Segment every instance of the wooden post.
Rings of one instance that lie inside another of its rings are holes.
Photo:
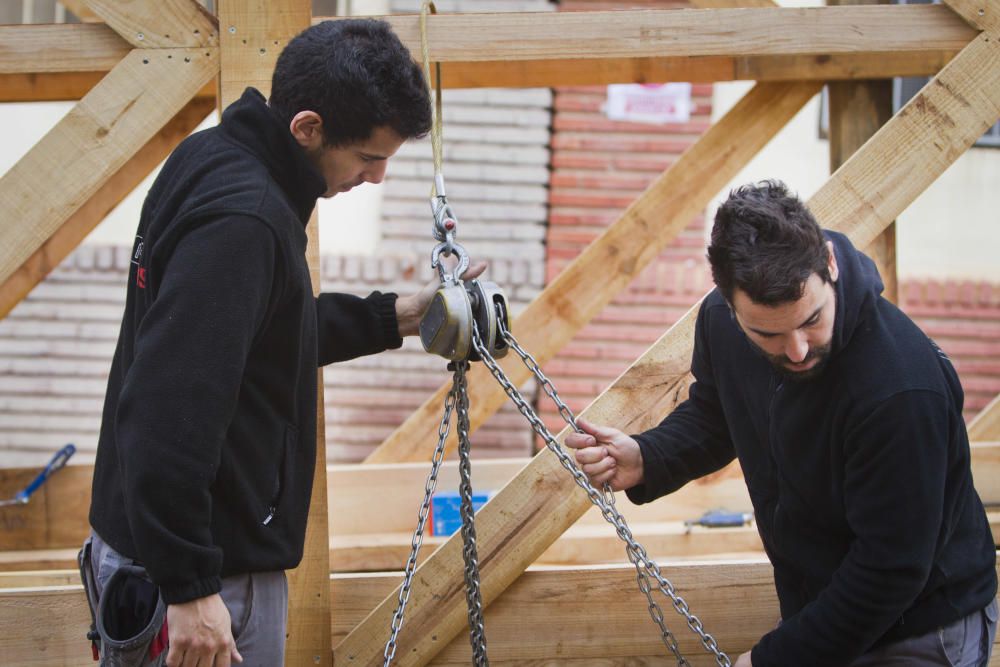
[[[892,80],[870,80],[868,81],[832,82],[828,83],[830,168],[832,174],[892,116]],[[894,303],[898,303],[898,286],[896,260],[896,243],[895,222],[892,222],[864,251],[875,261],[885,286],[882,296]],[[888,4],[886,0],[829,0],[828,5]]]
[[[329,544],[323,387],[323,373],[318,370],[316,463],[303,559],[296,569],[289,571],[289,601],[286,652],[286,665],[332,665],[329,599]],[[219,23],[221,39],[220,111],[240,97],[246,87],[253,86],[267,96],[270,91],[271,77],[277,57],[288,41],[311,24],[311,2],[307,0],[219,0]],[[319,254],[317,219],[315,211],[307,229],[309,239],[307,253],[314,291],[320,291]]]

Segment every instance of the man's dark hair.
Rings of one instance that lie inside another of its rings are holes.
[[[404,140],[424,136],[431,127],[430,97],[422,70],[386,22],[372,19],[345,19],[322,22],[307,29],[290,41],[278,58],[273,76],[269,105],[284,123],[288,124],[297,112],[308,110],[318,113],[323,121],[325,144],[336,147],[368,139],[377,127],[389,126]]]
[[[801,200],[790,193],[781,181],[767,180],[755,184],[745,185],[732,192],[716,213],[708,254],[714,281],[725,298],[732,304],[734,289],[739,288],[755,303],[771,306],[795,301],[802,297],[806,280],[815,272],[825,282],[831,282],[828,266],[829,255],[826,241],[818,224]]]

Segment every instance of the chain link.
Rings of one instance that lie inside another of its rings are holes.
[[[405,609],[410,595],[413,577],[417,562],[417,557],[423,541],[423,534],[438,476],[445,452],[445,445],[450,429],[450,420],[460,392],[464,394],[462,383],[466,380],[463,372],[460,376],[456,369],[453,379],[452,387],[445,399],[443,416],[438,428],[438,443],[432,457],[432,469],[425,483],[425,494],[418,513],[417,525],[411,540],[411,550],[405,568],[404,579],[398,595],[398,605],[394,613],[391,624],[391,633],[384,650],[384,667],[388,667],[396,654],[398,635],[402,627]]]
[[[469,366],[468,362],[454,362],[456,378],[460,376],[457,406],[458,446],[460,481],[459,487],[461,500],[460,509],[462,522],[463,558],[465,565],[465,583],[473,664],[477,667],[488,667],[489,663],[487,655],[482,603],[472,496],[471,469],[471,446],[468,408],[469,404],[465,374]]]
[[[486,349],[475,325],[473,331],[473,346],[487,367],[533,429],[546,443],[547,448],[555,454],[561,464],[572,476],[574,480],[587,494],[593,504],[599,508],[603,516],[615,529],[617,534],[626,544],[626,554],[636,569],[639,587],[647,599],[650,616],[659,628],[663,642],[675,657],[679,665],[690,665],[680,653],[676,638],[666,626],[662,610],[653,598],[650,578],[656,581],[657,588],[670,600],[676,612],[684,617],[690,630],[699,637],[705,650],[713,654],[719,667],[731,667],[731,660],[719,648],[716,640],[705,631],[700,620],[690,612],[689,606],[676,592],[672,583],[663,576],[658,565],[648,557],[643,547],[635,540],[624,518],[615,506],[613,493],[607,485],[601,490],[596,489],[554,437]],[[581,432],[572,412],[561,399],[551,381],[546,377],[533,357],[523,349],[506,327],[503,318],[498,317],[499,332],[536,378],[545,392],[556,404],[563,419],[577,432]]]

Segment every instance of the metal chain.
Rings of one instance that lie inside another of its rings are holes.
[[[460,378],[457,408],[458,448],[460,480],[459,490],[461,499],[460,510],[462,522],[463,558],[465,565],[465,582],[469,624],[473,663],[476,667],[488,667],[489,663],[487,655],[482,603],[472,496],[471,469],[470,455],[471,451],[469,416],[468,412],[469,404],[465,374],[469,366],[468,362],[455,362],[455,375]]]
[[[418,513],[417,526],[412,537],[410,554],[406,564],[403,583],[398,594],[398,605],[394,613],[391,624],[391,633],[384,650],[384,667],[388,667],[393,659],[397,648],[397,638],[402,627],[405,609],[410,595],[413,577],[416,567],[418,554],[422,544],[424,531],[445,450],[445,445],[450,429],[451,415],[460,394],[465,395],[464,387],[465,377],[456,370],[454,374],[452,387],[445,399],[443,416],[438,428],[438,443],[432,457],[432,469],[425,483],[425,494]]]
[[[569,455],[564,450],[514,385],[509,380],[483,344],[477,328],[473,325],[473,346],[487,367],[533,429],[546,443],[547,448],[555,454],[563,467],[572,475],[574,480],[588,495],[592,503],[600,509],[604,519],[614,526],[618,535],[626,544],[626,555],[636,568],[639,587],[647,599],[650,616],[660,629],[663,642],[675,657],[679,665],[690,665],[680,653],[676,638],[666,626],[662,610],[652,597],[651,577],[655,580],[659,589],[671,602],[676,612],[684,617],[690,630],[700,637],[704,649],[713,654],[719,667],[732,667],[729,657],[719,649],[717,641],[705,631],[700,620],[690,612],[689,606],[676,592],[672,583],[663,576],[657,564],[650,559],[641,545],[635,540],[624,518],[607,496],[614,496],[606,486],[603,492],[595,488]],[[498,317],[499,331],[541,384],[547,395],[555,401],[563,418],[576,430],[580,431],[570,410],[558,397],[558,393],[530,354],[525,351],[506,328],[503,319]]]

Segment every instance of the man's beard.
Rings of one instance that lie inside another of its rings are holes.
[[[811,348],[803,362],[818,359],[817,363],[805,370],[796,371],[786,366],[792,361],[785,355],[772,355],[766,352],[747,337],[752,346],[768,361],[775,370],[785,378],[794,381],[802,381],[814,378],[821,374],[829,360],[832,344],[828,343],[818,348]]]

